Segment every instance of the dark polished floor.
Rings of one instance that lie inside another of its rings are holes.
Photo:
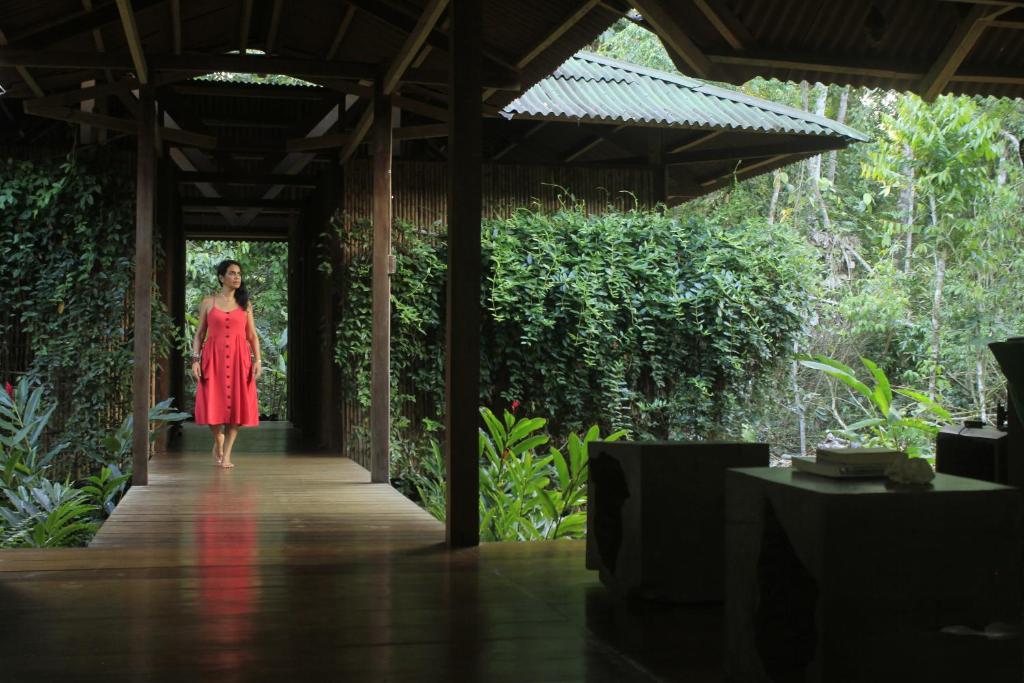
[[[151,484],[132,489],[87,549],[0,551],[0,680],[5,681],[263,681],[721,681],[721,606],[680,608],[612,602],[593,573],[585,570],[582,542],[494,544],[452,553],[443,548],[443,526],[388,486],[370,484],[367,471],[346,459],[301,452],[286,425],[269,423],[239,436],[233,471],[214,467],[205,432],[190,425],[178,450],[151,461]]]

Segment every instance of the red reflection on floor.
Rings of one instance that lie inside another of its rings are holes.
[[[203,668],[207,670],[232,670],[250,661],[254,654],[251,646],[255,623],[254,608],[259,588],[256,584],[257,573],[254,565],[257,551],[256,496],[251,486],[237,493],[232,491],[234,482],[226,485],[220,480],[226,473],[218,473],[218,477],[201,496],[201,512],[195,522],[195,536],[198,564],[198,609],[202,642],[207,646],[200,649]]]

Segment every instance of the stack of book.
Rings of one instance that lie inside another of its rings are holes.
[[[812,474],[834,478],[877,477],[885,476],[886,468],[895,460],[905,456],[899,450],[883,448],[817,448],[815,457],[792,456],[792,465],[794,469]]]

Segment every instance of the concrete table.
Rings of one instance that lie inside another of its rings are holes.
[[[931,487],[924,490],[890,486],[885,480],[833,480],[780,468],[731,469],[726,478],[726,662],[730,681],[933,681],[1021,681],[1020,640],[995,641],[975,636],[942,634],[943,627],[961,625],[980,630],[994,621],[1021,622],[1022,497],[1019,490],[979,480],[938,474]]]
[[[602,582],[616,595],[679,602],[715,601],[723,599],[724,509],[725,469],[769,464],[768,445],[761,443],[721,442],[617,442],[593,442],[589,447],[587,567],[599,570]]]

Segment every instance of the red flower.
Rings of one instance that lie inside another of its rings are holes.
[[[14,389],[10,382],[5,382],[5,386],[4,388],[6,392],[13,401],[14,398]]]
[[[520,405],[520,401],[516,400],[514,400],[511,405],[511,411],[513,415],[515,414],[517,410]]]

